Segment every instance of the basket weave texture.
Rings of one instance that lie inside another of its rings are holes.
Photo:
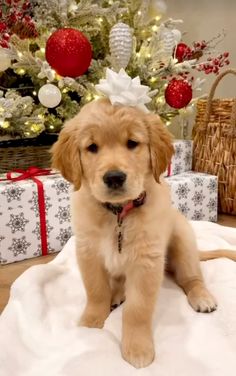
[[[219,190],[219,212],[236,215],[236,98],[230,99],[213,99],[215,92],[217,86],[224,76],[231,74],[236,75],[236,70],[230,69],[219,75],[212,86],[208,99],[200,99],[197,104],[197,112],[195,124],[193,128],[193,170],[200,172],[204,172],[218,176]]]
[[[51,146],[56,140],[57,136],[46,136],[48,137],[30,140],[30,139],[2,141],[0,141],[0,173],[5,173],[11,171],[15,169],[21,169],[25,170],[29,167],[34,166],[40,168],[49,168],[51,164],[51,159],[50,150]]]

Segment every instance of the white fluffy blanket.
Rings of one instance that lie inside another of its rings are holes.
[[[196,313],[190,307],[183,292],[169,278],[165,278],[161,291],[154,318],[154,334],[157,354],[154,363],[145,369],[137,370],[123,360],[120,351],[122,306],[112,312],[106,322],[103,330],[77,327],[77,322],[85,303],[85,294],[75,260],[74,238],[72,238],[52,263],[32,267],[19,277],[12,286],[10,301],[0,317],[0,376],[131,376],[135,375],[146,376],[236,376],[236,263],[225,258],[201,263],[208,287],[217,298],[219,305],[218,311],[208,314]],[[215,224],[204,222],[194,222],[193,226],[197,236],[199,248],[203,249],[224,248],[236,249],[236,229],[223,227]]]

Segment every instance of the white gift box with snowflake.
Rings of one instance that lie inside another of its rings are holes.
[[[193,144],[192,140],[175,140],[173,144],[174,144],[175,152],[174,156],[172,158],[171,163],[168,168],[164,174],[165,178],[167,176],[171,176],[175,175],[189,171],[191,171],[192,167],[192,152]]]
[[[169,184],[171,191],[172,204],[190,220],[203,220],[215,222],[217,221],[218,192],[218,182],[217,177],[208,174],[193,172],[191,171],[166,178],[166,182]]]
[[[3,264],[22,260],[42,255],[41,230],[37,186],[35,182],[30,179],[14,182],[7,180],[1,180],[6,177],[2,175],[0,177],[0,263]],[[44,194],[47,246],[47,253],[60,251],[72,234],[70,222],[70,207],[69,196],[70,184],[63,179],[60,174],[52,174],[54,175],[41,176],[37,177],[43,184]]]

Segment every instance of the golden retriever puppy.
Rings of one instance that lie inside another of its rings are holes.
[[[155,354],[152,333],[152,318],[166,263],[173,273],[178,284],[185,291],[188,301],[195,311],[210,312],[215,310],[217,306],[215,300],[205,286],[199,264],[199,257],[193,232],[186,219],[172,207],[169,190],[162,176],[171,160],[174,151],[170,134],[165,128],[157,115],[144,113],[136,108],[121,106],[112,106],[108,100],[102,99],[85,105],[76,117],[67,122],[52,149],[53,166],[61,171],[62,175],[75,186],[72,196],[72,219],[76,240],[78,261],[87,295],[87,303],[79,324],[88,327],[102,328],[113,304],[118,304],[125,299],[123,310],[121,351],[124,359],[137,368],[147,366],[153,361]]]

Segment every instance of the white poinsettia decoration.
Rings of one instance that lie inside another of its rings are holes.
[[[144,105],[151,101],[150,92],[150,87],[140,84],[140,77],[138,76],[132,79],[125,71],[123,68],[117,73],[107,67],[106,72],[106,78],[99,81],[99,84],[95,85],[95,88],[109,98],[112,105],[122,105],[134,107],[137,107],[146,112],[148,112],[148,108]]]

